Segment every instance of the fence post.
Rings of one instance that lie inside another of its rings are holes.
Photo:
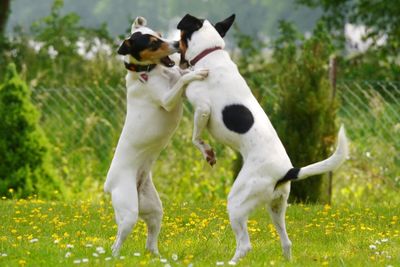
[[[336,91],[337,71],[337,63],[335,55],[332,55],[329,60],[329,79],[331,86],[332,90],[331,99],[331,103],[333,103],[335,99],[336,95]],[[332,201],[332,189],[333,177],[333,173],[332,171],[328,173],[328,204],[330,205]]]

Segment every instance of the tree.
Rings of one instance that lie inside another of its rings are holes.
[[[326,23],[331,34],[336,37],[337,44],[343,48],[346,41],[344,34],[345,26],[348,23],[366,26],[366,31],[363,38],[368,39],[371,43],[370,48],[365,52],[353,58],[351,58],[346,62],[348,67],[344,70],[347,74],[347,78],[354,78],[351,76],[359,76],[368,77],[368,79],[397,79],[400,72],[400,66],[398,63],[398,52],[400,49],[400,5],[399,1],[383,0],[378,1],[364,0],[359,0],[355,1],[351,0],[295,0],[299,4],[314,8],[319,8],[323,10],[322,20]]]
[[[5,37],[4,36],[4,35],[8,19],[10,11],[10,0],[0,0],[0,39]]]
[[[280,22],[281,36],[276,42],[274,55],[278,69],[277,82],[279,89],[279,99],[278,109],[273,118],[273,122],[292,162],[295,167],[301,167],[324,159],[328,157],[336,136],[335,117],[337,107],[332,98],[332,91],[328,77],[327,66],[333,49],[329,35],[322,23],[318,24],[311,38],[305,40],[298,38],[298,34],[291,24],[284,22]],[[328,200],[322,193],[322,187],[325,179],[321,175],[302,181],[292,183],[291,198],[297,201],[303,201],[315,202]]]
[[[30,92],[27,86],[20,78],[16,71],[15,64],[10,64],[7,68],[4,84],[0,88],[0,181],[0,195],[6,195],[9,189],[13,189],[16,193],[16,197],[26,197],[36,194],[42,197],[61,196],[63,192],[63,184],[56,176],[50,158],[50,145],[38,123],[39,113],[30,100]],[[57,194],[53,193],[57,190]]]

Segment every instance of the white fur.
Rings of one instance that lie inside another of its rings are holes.
[[[199,148],[203,155],[210,164],[214,163],[216,159],[209,159],[213,153],[211,147],[201,139],[201,134],[204,128],[208,128],[209,131],[217,141],[228,145],[242,154],[244,162],[241,170],[233,185],[228,198],[228,209],[231,225],[236,237],[237,247],[232,261],[236,262],[248,252],[251,248],[247,227],[247,219],[250,212],[254,207],[260,204],[266,205],[276,229],[280,236],[284,256],[290,260],[291,254],[291,244],[285,228],[285,214],[290,188],[290,181],[274,190],[277,181],[285,175],[293,166],[276,132],[264,111],[252,94],[250,89],[225,50],[217,50],[202,58],[193,68],[195,70],[205,68],[209,69],[209,77],[204,81],[191,83],[188,87],[186,93],[188,99],[195,108],[193,138],[193,143]],[[190,61],[206,49],[217,46],[224,47],[224,41],[208,21],[205,21],[203,27],[194,33],[189,41],[186,53],[186,60]],[[250,110],[254,118],[254,124],[250,130],[244,134],[239,134],[229,130],[224,124],[222,117],[222,111],[224,107],[231,104],[242,104]],[[343,127],[339,135],[339,146],[335,153],[327,160],[301,168],[300,178],[333,170],[343,162],[347,155],[347,142]]]
[[[207,70],[187,71],[183,72],[177,67],[167,68],[158,64],[155,69],[148,73],[148,82],[142,82],[138,79],[140,73],[128,71],[126,76],[127,96],[127,113],[124,125],[107,177],[104,187],[104,191],[111,194],[118,230],[117,236],[112,248],[113,255],[118,255],[122,245],[140,216],[147,224],[148,232],[146,248],[153,253],[158,254],[157,240],[161,225],[163,211],[160,199],[152,181],[151,168],[162,150],[168,143],[178,125],[182,115],[182,96],[187,84],[194,80],[203,80],[207,75]],[[142,27],[137,27],[143,30],[150,32]],[[137,30],[135,23],[132,28]]]

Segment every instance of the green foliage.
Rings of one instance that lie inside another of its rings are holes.
[[[21,28],[17,28],[15,34],[15,38],[9,41],[9,49],[5,49],[0,56],[1,61],[6,62],[14,62],[24,78],[28,83],[30,87],[52,87],[54,88],[66,86],[73,87],[81,86],[82,84],[94,86],[113,86],[121,83],[123,74],[123,67],[115,57],[110,57],[111,51],[115,49],[114,41],[109,37],[104,24],[98,29],[81,27],[80,22],[80,17],[74,13],[68,13],[63,15],[61,11],[63,4],[63,0],[56,0],[52,6],[50,14],[33,23],[31,29],[31,33],[27,34]],[[4,65],[0,67],[0,71],[4,71]]]
[[[279,87],[279,107],[274,119],[277,130],[294,166],[301,167],[324,159],[329,155],[336,136],[335,123],[335,117],[337,106],[332,97],[332,91],[328,77],[328,71],[327,67],[332,50],[331,40],[323,24],[318,24],[310,39],[300,40],[296,39],[296,32],[289,23],[281,22],[282,37],[275,44],[275,59],[279,64],[277,83]],[[292,184],[291,196],[297,201],[316,201],[321,200],[321,188],[324,178],[320,176]],[[299,40],[302,46],[297,50]]]
[[[346,23],[365,26],[367,30],[363,39],[371,41],[371,47],[366,51],[354,57],[353,56],[341,62],[341,67],[343,75],[347,78],[363,78],[367,77],[371,80],[398,80],[400,72],[399,56],[400,44],[400,5],[390,0],[382,0],[378,1],[362,0],[355,1],[349,0],[338,0],[334,1],[320,0],[295,0],[300,4],[315,8],[321,8],[323,12],[322,20],[327,24],[338,45],[343,48],[345,46],[344,27]]]
[[[0,132],[0,194],[4,195],[8,194],[8,190],[15,191],[17,197],[26,197],[34,194],[38,194],[42,197],[59,196],[63,193],[63,187],[62,182],[55,177],[53,167],[51,163],[49,151],[50,146],[38,123],[39,117],[38,111],[30,101],[30,92],[27,86],[20,78],[17,73],[14,64],[8,66],[4,84],[0,88]]]

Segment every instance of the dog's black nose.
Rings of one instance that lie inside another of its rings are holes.
[[[179,41],[175,41],[173,44],[174,48],[179,49]]]

